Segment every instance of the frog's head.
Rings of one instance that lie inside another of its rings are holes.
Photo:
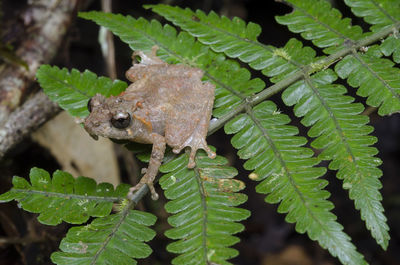
[[[117,139],[130,139],[132,136],[132,115],[130,105],[129,103],[124,101],[121,97],[115,97],[105,98],[102,94],[97,94],[88,101],[88,109],[90,113],[89,116],[84,119],[84,129],[96,140],[100,136]]]

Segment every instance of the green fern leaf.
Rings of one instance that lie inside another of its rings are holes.
[[[117,95],[126,89],[127,85],[125,82],[117,80],[113,81],[111,79],[104,77],[98,77],[93,73],[87,70],[83,73],[80,73],[77,69],[72,69],[70,73],[66,68],[60,69],[56,66],[42,65],[38,70],[36,76],[41,86],[50,99],[58,103],[60,107],[69,112],[72,116],[81,117],[86,117],[89,113],[87,109],[87,103],[89,99],[97,93],[104,94],[107,98],[111,95]]]
[[[72,264],[81,265],[106,265],[111,264],[116,265],[137,264],[135,258],[146,258],[152,253],[151,249],[145,242],[149,241],[154,238],[155,232],[147,226],[155,225],[156,217],[149,213],[131,210],[127,207],[122,212],[104,217],[95,219],[91,224],[84,226],[71,228],[68,232],[66,236],[61,242],[60,247],[61,251],[55,252],[51,255],[51,260],[55,263],[61,265],[68,265]]]
[[[352,12],[357,16],[362,17],[367,23],[371,24],[371,32],[377,32],[387,27],[392,27],[397,24],[397,30],[394,30],[392,35],[385,39],[381,46],[381,52],[386,56],[390,56],[393,52],[393,59],[396,63],[400,63],[400,40],[397,33],[400,26],[399,24],[400,18],[400,2],[396,0],[381,0],[378,2],[362,0],[345,0],[346,4],[351,7]]]
[[[215,159],[210,159],[203,153],[199,153],[196,157],[196,166],[194,170],[187,169],[188,155],[182,155],[161,167],[161,171],[167,173],[160,180],[160,185],[165,191],[165,195],[170,201],[165,205],[166,211],[174,215],[168,218],[168,222],[174,227],[166,232],[166,236],[177,241],[168,245],[167,250],[181,255],[173,259],[172,264],[182,264],[186,265],[197,264],[232,264],[225,260],[238,256],[238,252],[230,247],[240,240],[236,237],[231,235],[243,231],[243,225],[236,222],[246,219],[251,214],[247,210],[233,207],[244,203],[247,199],[245,194],[236,193],[244,188],[244,183],[238,180],[232,179],[238,172],[233,168],[225,165],[227,160],[219,156]]]
[[[333,71],[328,69],[296,83],[283,92],[282,98],[288,106],[295,105],[294,111],[296,116],[303,117],[302,122],[305,126],[311,127],[307,135],[316,138],[311,145],[315,148],[324,150],[318,157],[323,160],[332,160],[329,169],[338,170],[337,177],[343,180],[343,188],[348,189],[350,198],[355,201],[355,207],[360,210],[362,219],[366,221],[366,226],[371,231],[372,235],[385,250],[389,239],[388,228],[381,203],[382,198],[379,192],[381,185],[379,178],[383,173],[376,167],[381,164],[381,160],[375,157],[378,152],[372,145],[377,141],[376,137],[368,135],[373,131],[373,127],[365,125],[369,122],[369,117],[359,114],[365,109],[361,103],[353,103],[354,98],[343,95],[347,92],[344,86],[330,84],[338,78]]]
[[[180,62],[195,67],[201,68],[205,73],[205,78],[216,84],[216,91],[213,115],[216,117],[220,117],[234,110],[242,101],[246,96],[251,95],[262,90],[266,84],[260,79],[250,79],[250,72],[244,68],[241,68],[237,62],[230,60],[225,60],[224,56],[210,51],[206,46],[196,41],[186,33],[177,34],[175,29],[167,24],[163,28],[160,23],[154,20],[149,22],[142,18],[136,20],[129,16],[124,16],[116,14],[106,13],[91,11],[93,12],[79,13],[81,17],[92,20],[98,24],[107,28],[118,36],[134,50],[148,51],[155,45],[159,46],[158,56],[169,63],[175,63]]]
[[[276,19],[278,23],[288,26],[289,30],[296,33],[301,33],[302,37],[313,42],[317,46],[324,49],[325,53],[331,54],[340,49],[342,49],[345,41],[355,41],[360,39],[364,36],[361,27],[357,26],[352,26],[349,18],[342,19],[342,15],[337,9],[331,8],[330,3],[324,0],[310,0],[306,1],[300,0],[285,0],[294,10],[289,14],[282,16],[277,16]]]
[[[389,56],[393,54],[393,61],[397,63],[400,63],[400,41],[399,37],[392,35],[387,38],[384,41],[380,46],[381,51],[385,56]]]
[[[363,18],[367,23],[372,24],[371,31],[375,32],[380,30],[383,28],[392,26],[400,21],[400,2],[397,0],[381,0],[377,1],[363,0],[344,0],[346,5],[350,6],[352,11],[355,15]]]
[[[198,9],[195,13],[189,9],[183,9],[161,4],[159,5],[151,5],[145,6],[148,8],[167,19],[176,25],[189,32],[192,36],[197,37],[199,41],[210,46],[215,52],[223,52],[228,56],[234,58],[238,58],[242,61],[248,63],[250,67],[256,70],[262,70],[263,74],[272,78],[271,82],[277,82],[291,75],[297,71],[301,71],[301,66],[311,63],[310,59],[315,60],[315,52],[310,48],[306,47],[300,52],[291,52],[289,57],[287,50],[298,50],[302,46],[290,40],[285,47],[280,49],[260,43],[256,40],[261,31],[259,26],[254,23],[245,24],[241,19],[236,17],[231,20],[223,16],[220,17],[212,11],[208,16]]]
[[[85,177],[81,177],[74,179],[69,173],[58,170],[53,173],[53,178],[51,178],[49,173],[42,169],[36,168],[32,168],[30,172],[30,180],[32,185],[23,178],[15,176],[13,179],[13,188],[0,196],[0,202],[7,202],[12,200],[16,200],[24,210],[35,213],[40,213],[38,219],[41,223],[49,225],[57,225],[63,221],[75,224],[81,224],[87,221],[90,216],[97,217],[101,217],[109,215],[112,209],[113,203],[121,201],[128,193],[129,185],[119,185],[115,191],[111,184],[107,183],[96,184],[94,180]]]
[[[287,213],[286,220],[292,223],[296,222],[296,230],[300,233],[307,232],[310,238],[318,241],[321,246],[329,250],[332,255],[339,258],[343,264],[366,264],[361,254],[357,252],[348,235],[343,232],[343,227],[335,221],[337,217],[329,211],[333,208],[333,204],[327,200],[330,194],[322,189],[328,184],[326,180],[317,179],[325,173],[326,168],[314,167],[320,161],[313,157],[313,152],[310,148],[301,147],[308,141],[303,137],[297,136],[299,130],[295,127],[287,125],[290,121],[289,117],[280,113],[277,109],[275,104],[269,101],[265,101],[252,109],[248,108],[245,114],[241,114],[225,125],[225,132],[235,134],[232,139],[232,144],[239,149],[238,155],[244,159],[248,159],[244,165],[246,169],[255,171],[249,176],[255,180],[262,180],[255,190],[261,193],[269,195],[264,199],[270,203],[280,203],[278,212]]]
[[[375,107],[379,107],[378,112],[382,116],[394,113],[400,111],[400,69],[393,67],[394,63],[388,59],[378,58],[382,55],[376,47],[370,47],[366,53],[362,54],[357,53],[346,56],[346,57],[335,65],[335,70],[340,77],[344,79],[347,78],[347,82],[354,87],[358,87],[357,95],[364,97],[368,97],[367,104]]]

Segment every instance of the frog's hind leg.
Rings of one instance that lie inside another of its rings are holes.
[[[203,87],[206,93],[200,96],[196,95],[197,99],[192,102],[185,102],[185,104],[179,104],[175,110],[171,113],[172,117],[166,125],[166,135],[165,135],[167,142],[173,149],[173,153],[179,153],[183,148],[187,147],[191,148],[189,159],[188,167],[192,169],[195,165],[195,156],[198,149],[202,149],[205,150],[210,158],[215,158],[216,154],[208,146],[206,140],[214,99],[214,86],[210,83],[204,83]]]

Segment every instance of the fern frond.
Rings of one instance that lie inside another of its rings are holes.
[[[234,168],[225,166],[227,160],[219,156],[215,159],[210,159],[203,153],[199,153],[196,157],[196,166],[193,171],[187,168],[188,156],[182,155],[170,162],[162,166],[160,170],[166,174],[160,179],[160,185],[165,191],[165,195],[170,201],[165,205],[166,211],[174,215],[168,218],[168,222],[174,227],[166,232],[166,236],[177,241],[168,245],[167,250],[181,255],[173,259],[172,264],[190,265],[195,264],[203,265],[210,264],[232,264],[225,260],[238,256],[238,252],[230,247],[240,240],[232,235],[243,230],[243,225],[237,222],[248,218],[251,213],[247,210],[234,207],[243,203],[247,200],[247,196],[236,192],[244,189],[244,183],[238,180],[232,179],[238,173]]]
[[[74,179],[69,173],[58,170],[53,173],[53,179],[48,172],[39,168],[32,168],[30,172],[30,178],[31,184],[23,178],[15,176],[13,179],[13,188],[0,196],[0,202],[7,202],[12,200],[16,200],[24,210],[35,213],[40,213],[38,219],[41,223],[49,225],[57,225],[63,221],[75,224],[81,224],[87,221],[91,216],[96,217],[101,217],[109,215],[112,209],[113,203],[121,201],[128,193],[129,185],[119,185],[115,190],[111,184],[107,183],[103,183],[96,185],[95,181],[89,178],[81,177]]]
[[[331,54],[338,50],[343,48],[344,41],[352,42],[360,39],[364,36],[361,27],[351,25],[351,19],[347,18],[342,18],[342,14],[336,9],[331,7],[330,2],[323,0],[310,0],[306,1],[298,0],[285,0],[283,1],[293,7],[293,12],[290,13],[283,16],[277,16],[276,19],[278,23],[288,26],[289,30],[296,33],[301,33],[302,37],[308,40],[312,40],[313,44],[320,48],[324,48],[325,53]]]
[[[361,28],[357,26],[351,26],[348,18],[341,19],[341,15],[339,11],[331,7],[327,1],[321,0],[304,1],[300,0],[286,0],[295,10],[291,13],[277,18],[278,22],[288,26],[291,31],[296,32],[302,32],[302,36],[306,39],[312,40],[315,45],[322,48],[326,48],[323,52],[330,53],[344,49],[348,46],[360,41],[366,35],[361,33]],[[364,55],[352,48],[351,55],[347,56],[345,60],[342,60],[336,68],[340,77],[345,78],[353,71],[352,79],[348,80],[349,84],[359,88],[357,94],[364,97],[368,97],[367,104],[374,107],[379,107],[379,115],[386,115],[400,111],[400,89],[398,85],[398,80],[392,80],[392,76],[388,76],[387,72],[394,73],[398,71],[393,65],[378,56],[372,58],[368,55]],[[341,70],[340,66],[347,66]],[[354,63],[354,67],[350,63]]]
[[[231,20],[223,16],[220,17],[212,11],[207,15],[203,12],[199,10],[195,12],[187,8],[183,9],[176,7],[161,4],[159,5],[150,5],[146,6],[186,31],[203,43],[210,46],[215,52],[224,52],[228,57],[237,58],[246,63],[255,70],[262,70],[263,74],[269,77],[272,77],[271,82],[277,82],[288,76],[292,75],[297,71],[302,70],[301,66],[311,63],[310,59],[315,60],[315,52],[310,48],[306,47],[299,51],[288,54],[287,49],[297,49],[303,47],[293,42],[288,43],[284,48],[278,49],[272,46],[268,46],[258,42],[257,38],[261,31],[259,25],[250,22],[247,26],[244,21],[236,17]]]
[[[357,252],[348,235],[343,232],[343,227],[335,221],[337,217],[330,211],[334,205],[326,199],[331,195],[323,188],[328,184],[326,180],[318,179],[327,169],[313,166],[318,164],[319,160],[313,157],[313,151],[302,146],[308,141],[303,137],[297,136],[299,130],[295,127],[287,125],[290,121],[289,117],[279,113],[275,104],[269,101],[265,101],[253,108],[247,108],[246,114],[241,114],[225,125],[225,131],[230,134],[235,133],[232,139],[232,144],[239,149],[238,155],[244,159],[248,159],[244,165],[246,169],[255,171],[250,175],[253,180],[263,180],[256,188],[257,192],[268,194],[265,200],[270,203],[279,203],[278,212],[287,213],[286,220],[291,223],[296,223],[296,230],[300,233],[306,232],[311,239],[317,240],[322,247],[328,249],[332,255],[339,258],[343,264],[366,264],[361,254]]]
[[[340,77],[347,80],[348,84],[354,87],[358,87],[357,95],[364,97],[367,97],[367,104],[375,107],[379,107],[378,112],[382,116],[394,113],[400,111],[400,69],[393,67],[394,63],[390,60],[379,57],[382,56],[377,46],[374,46],[369,48],[367,52],[363,54],[359,53],[354,53],[345,57],[345,58],[336,64],[335,70]]]
[[[111,264],[116,265],[137,264],[135,258],[146,258],[151,254],[152,250],[145,242],[149,241],[154,238],[155,232],[147,226],[155,225],[156,217],[152,214],[135,210],[129,210],[127,206],[122,212],[104,217],[96,219],[88,225],[79,227],[74,227],[69,230],[66,236],[61,242],[60,247],[61,251],[55,252],[51,255],[51,259],[55,264],[62,265],[78,264],[81,265],[106,265]]]
[[[83,73],[80,73],[77,69],[72,69],[70,73],[66,68],[60,69],[56,66],[42,65],[38,70],[36,74],[37,79],[44,91],[49,97],[53,101],[58,103],[60,107],[69,112],[72,116],[79,117],[86,117],[89,113],[87,109],[87,103],[89,99],[97,93],[102,94],[107,97],[111,95],[117,95],[126,89],[127,85],[125,82],[118,80],[112,80],[106,77],[98,77],[93,73],[87,70]]]
[[[367,23],[371,24],[371,32],[377,32],[387,27],[393,27],[394,24],[399,25],[400,23],[400,2],[396,0],[382,0],[378,2],[362,0],[345,0],[346,4],[351,7],[352,12],[357,16],[362,17]],[[381,46],[381,51],[385,56],[389,56],[393,53],[393,59],[396,63],[400,63],[400,42],[398,30],[398,26],[397,29],[393,29],[393,34],[384,40]]]
[[[134,50],[148,51],[155,45],[159,46],[158,56],[169,63],[175,63],[180,62],[195,67],[201,68],[205,73],[205,77],[216,85],[216,97],[213,114],[216,117],[220,117],[230,112],[236,108],[246,96],[251,95],[262,90],[266,84],[260,79],[250,79],[250,74],[248,70],[240,67],[237,62],[230,60],[226,60],[223,55],[214,53],[186,33],[177,34],[175,29],[168,25],[163,26],[157,21],[153,20],[150,22],[142,18],[136,20],[133,17],[92,11],[93,12],[79,13],[81,17],[92,20],[98,24],[107,28],[129,45]]]
[[[368,135],[373,131],[373,127],[365,125],[369,122],[369,117],[359,114],[365,109],[361,103],[351,103],[355,100],[349,96],[345,96],[346,88],[340,85],[333,85],[332,82],[336,80],[337,76],[331,69],[319,72],[312,77],[307,77],[291,86],[283,92],[282,98],[287,106],[295,105],[294,111],[296,116],[303,117],[302,122],[306,127],[311,127],[308,133],[310,137],[317,138],[310,144],[315,148],[324,150],[318,157],[322,160],[333,160],[329,165],[329,169],[338,170],[337,177],[343,180],[343,188],[348,189],[350,198],[355,201],[355,207],[360,210],[362,219],[365,220],[367,228],[371,231],[372,235],[385,250],[389,239],[388,228],[381,203],[382,198],[379,192],[381,185],[379,178],[382,174],[381,170],[376,167],[382,163],[379,158],[373,157],[379,152],[372,145],[377,141],[376,137]]]

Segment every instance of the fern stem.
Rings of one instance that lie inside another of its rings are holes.
[[[142,198],[145,195],[149,192],[149,189],[147,185],[143,185],[140,189],[133,194],[129,199],[130,203],[134,203],[132,205],[132,207],[138,203]],[[156,178],[155,182],[159,181],[158,180],[158,178]]]

